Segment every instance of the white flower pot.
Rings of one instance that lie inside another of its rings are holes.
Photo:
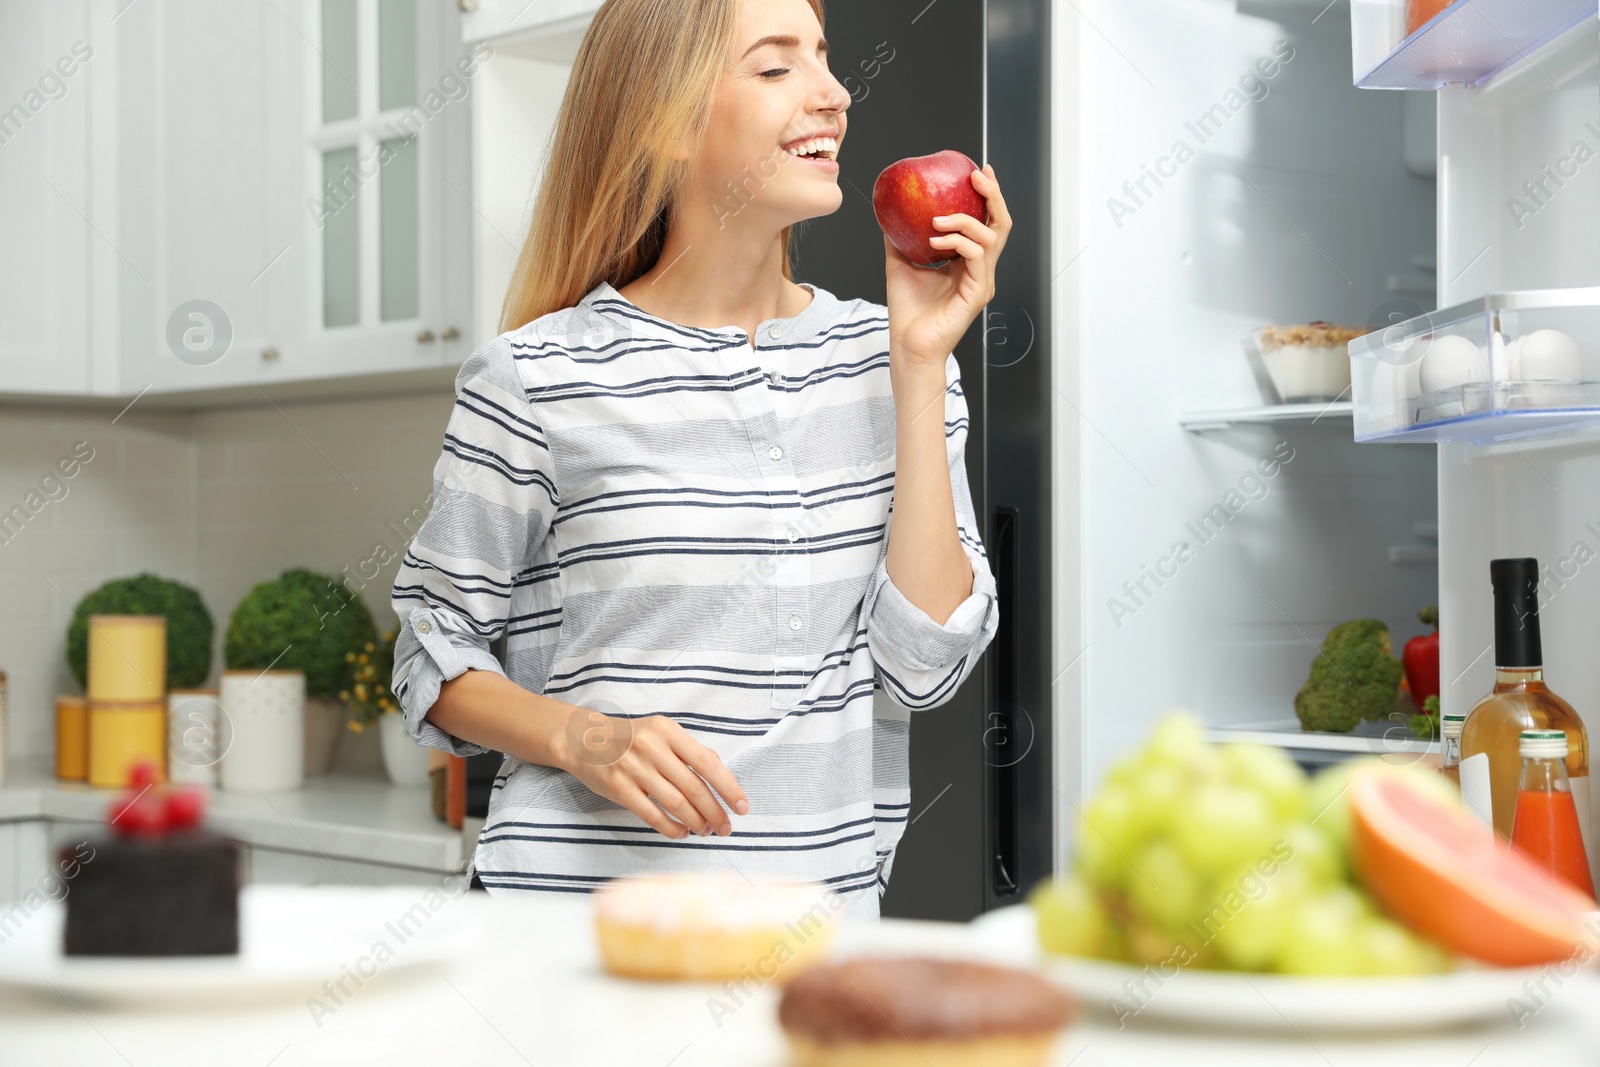
[[[301,671],[224,671],[221,680],[220,785],[224,791],[274,792],[298,789],[303,785],[305,746],[305,676]]]
[[[382,715],[376,720],[385,770],[392,783],[397,786],[429,786],[429,749],[418,745],[411,736],[405,724],[403,714],[395,712]]]
[[[346,715],[343,704],[337,700],[328,698],[308,697],[305,703],[306,718],[304,772],[307,777],[329,774],[343,734],[347,732]]]

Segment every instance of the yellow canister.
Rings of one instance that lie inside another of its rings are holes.
[[[131,703],[157,702],[164,699],[167,661],[167,630],[165,616],[94,615],[89,617],[87,692],[90,702]]]
[[[59,780],[84,781],[88,773],[88,705],[86,697],[74,695],[57,695],[56,700],[56,775]]]
[[[105,702],[90,700],[88,717],[88,781],[91,786],[120,788],[128,786],[131,769],[139,760],[149,760],[156,769],[156,782],[165,782],[166,708],[164,702]]]

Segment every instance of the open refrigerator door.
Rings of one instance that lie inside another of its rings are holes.
[[[1600,725],[1600,659],[1593,648],[1600,617],[1600,454],[1600,162],[1600,37],[1593,3],[1506,4],[1499,0],[1457,0],[1407,35],[1403,3],[1353,3],[1353,69],[1358,86],[1438,90],[1438,311],[1395,324],[1350,343],[1356,439],[1437,442],[1442,709],[1465,714],[1495,683],[1490,559],[1534,556],[1540,564],[1539,602],[1547,680],[1577,708],[1590,734]],[[1591,867],[1600,850],[1589,840]]]

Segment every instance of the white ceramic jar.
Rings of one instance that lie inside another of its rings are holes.
[[[222,790],[274,792],[298,789],[304,782],[305,714],[305,677],[303,671],[245,671],[224,671],[221,681],[221,708],[223,727],[218,738],[221,751],[219,777]]]
[[[169,780],[175,783],[214,786],[218,784],[218,766],[221,754],[219,733],[222,729],[219,690],[173,690],[168,693],[168,744],[167,763]]]

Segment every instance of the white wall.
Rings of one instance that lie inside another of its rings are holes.
[[[1083,648],[1083,659],[1063,680],[1083,703],[1079,766],[1062,768],[1092,787],[1111,758],[1137,744],[1160,709],[1173,703],[1194,707],[1212,724],[1293,718],[1291,702],[1327,629],[1345,619],[1374,615],[1387,621],[1398,643],[1422,630],[1414,612],[1437,597],[1434,566],[1390,564],[1389,546],[1418,543],[1412,526],[1435,518],[1434,455],[1430,447],[1353,445],[1349,420],[1306,426],[1248,426],[1198,437],[1178,428],[1182,411],[1261,404],[1239,340],[1260,325],[1324,320],[1367,324],[1398,286],[1426,289],[1434,242],[1432,182],[1409,174],[1402,164],[1402,96],[1351,88],[1347,7],[1305,2],[1219,4],[1208,0],[1117,0],[1057,9],[1058,110],[1057,211],[1074,218],[1079,232],[1057,231],[1057,263],[1079,257],[1057,282],[1060,435],[1078,441],[1081,521],[1058,526],[1059,627],[1065,636],[1081,621],[1081,641],[1060,651],[1062,668]],[[1278,447],[1293,448],[1293,459],[1260,487],[1222,532],[1204,544],[1185,525],[1218,503]],[[1174,576],[1135,601],[1121,590],[1183,540],[1195,551]],[[1133,196],[1123,187],[1160,165],[1172,174]],[[1240,85],[1262,57],[1279,60],[1271,78]],[[1193,126],[1215,104],[1223,108],[1202,139]],[[1135,611],[1115,619],[1107,601],[1120,595]],[[1073,570],[1082,575],[1082,598],[1072,598]],[[1063,471],[1075,456],[1058,442]],[[1179,164],[1179,140],[1194,154]]]
[[[11,768],[53,759],[53,694],[79,691],[65,664],[65,634],[73,604],[105,580],[148,570],[198,587],[218,625],[216,671],[228,615],[249,587],[295,565],[371,578],[361,592],[381,626],[393,621],[388,595],[405,541],[424,508],[454,392],[446,390],[412,396],[265,405],[189,414],[133,409],[112,423],[116,410],[32,406],[0,408],[0,511],[8,511],[83,440],[94,454],[19,531],[0,546],[0,668],[9,676]]]
[[[22,506],[27,522],[5,526],[0,542],[0,669],[8,674],[9,738],[13,762],[53,753],[53,697],[56,692],[77,692],[65,662],[65,631],[80,596],[106,580],[148,569],[192,584],[196,579],[198,495],[187,415],[131,413],[110,424],[117,411],[56,410],[34,407],[0,409],[0,515]],[[71,478],[60,478],[59,461],[86,456]]]

